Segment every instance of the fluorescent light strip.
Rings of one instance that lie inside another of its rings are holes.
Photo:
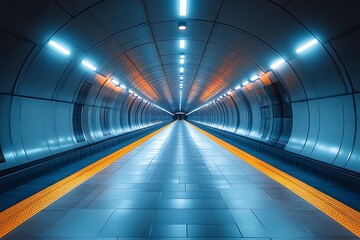
[[[179,47],[182,49],[186,48],[185,47],[185,40],[181,39],[179,42]]]
[[[52,40],[51,40],[47,43],[51,46],[61,52],[66,55],[70,55],[70,51],[67,49],[63,47],[54,41]]]
[[[126,86],[125,86],[121,84],[120,87],[124,89],[125,90],[126,90]]]
[[[184,64],[184,59],[180,59],[180,64]]]
[[[96,67],[94,66],[86,60],[82,60],[81,64],[82,64],[88,68],[93,71],[96,71]]]
[[[278,60],[270,66],[270,68],[275,69],[279,67],[279,66],[285,62],[285,59],[280,59]]]
[[[302,46],[296,49],[296,52],[299,53],[300,53],[309,48],[317,44],[318,42],[318,40],[316,39],[314,39],[308,42]]]
[[[114,85],[119,86],[120,85],[119,81],[115,80],[117,79],[112,79],[111,81]]]
[[[253,75],[250,79],[252,81],[254,81],[260,78],[259,77],[258,75]]]
[[[180,67],[179,71],[181,72],[179,73],[183,73],[184,71],[184,67]]]
[[[180,2],[180,10],[179,15],[182,16],[186,16],[187,12],[187,0],[179,0]]]
[[[244,81],[242,84],[242,86],[245,86],[249,84],[249,81]]]
[[[235,87],[235,90],[239,90],[241,87],[242,86],[238,85]]]

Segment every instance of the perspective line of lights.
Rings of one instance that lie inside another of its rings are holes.
[[[179,111],[181,111],[182,105],[182,101],[184,81],[184,73],[185,69],[184,67],[185,61],[185,57],[184,53],[181,53],[179,57],[179,65],[180,65],[179,69],[180,77],[179,75],[180,80],[179,89]],[[187,0],[178,0],[179,2],[179,16],[184,18],[187,14]],[[178,30],[183,31],[187,29],[186,22],[184,21],[180,21],[178,25]],[[185,39],[180,39],[179,42],[179,49],[184,50],[186,46],[186,42]]]
[[[296,49],[295,51],[299,54],[312,47],[319,43],[318,39],[313,38],[313,39],[304,44]],[[235,86],[234,90],[236,91],[246,86],[252,82],[256,81],[262,77],[256,74],[252,76],[251,75],[250,80],[245,80],[240,84],[236,86]],[[270,65],[270,68],[274,70],[278,69],[282,64],[286,62],[287,61],[283,58],[279,58]],[[190,115],[190,114],[214,103],[215,103],[215,100],[213,100],[193,110],[186,114],[186,115]],[[229,90],[224,94],[220,95],[216,100],[216,101],[220,101],[222,99],[226,96],[230,96],[233,90]]]
[[[65,55],[67,55],[67,56],[71,54],[70,50],[58,43],[53,40],[48,41],[48,45]],[[149,104],[161,110],[166,112],[171,115],[173,115],[172,113],[161,107],[155,104],[150,102],[137,94],[133,91],[129,89],[129,94],[134,96],[143,101],[145,102],[143,103]],[[89,60],[85,59],[84,58],[81,62],[81,64],[90,70],[95,72],[97,69]],[[113,78],[111,78],[111,82],[116,86],[114,87],[119,87],[126,91],[127,87],[119,82],[117,79]]]

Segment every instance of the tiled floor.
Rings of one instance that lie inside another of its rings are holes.
[[[7,235],[4,239],[119,239],[136,238],[140,239],[155,238],[169,238],[173,239],[190,238],[208,238],[271,239],[323,239],[357,239],[353,234],[324,214],[288,190],[239,159],[182,121],[178,121],[162,132],[125,156],[36,215]]]

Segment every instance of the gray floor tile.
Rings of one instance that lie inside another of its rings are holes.
[[[102,228],[113,212],[113,210],[103,209],[99,210],[88,209],[84,210],[74,210],[70,211],[58,222],[53,225],[44,233],[43,237],[96,237],[101,228]]]
[[[98,234],[97,237],[114,237],[131,238],[135,237],[140,238],[148,237],[150,233],[151,226],[155,215],[155,210],[121,210],[119,209],[114,212]]]
[[[231,238],[242,237],[242,236],[238,229],[235,225],[189,225],[188,228],[188,233],[189,237],[198,238],[198,237],[217,238]]]
[[[256,217],[272,237],[287,237],[291,238],[298,237],[314,237],[304,226],[285,210],[279,209],[256,209],[252,210]]]
[[[140,200],[127,200],[117,199],[115,200],[95,200],[90,203],[87,207],[89,209],[109,209],[124,208],[128,209],[133,208],[137,208],[140,202]]]
[[[186,225],[154,225],[151,230],[150,238],[186,238],[187,234],[187,230]]]
[[[231,214],[226,210],[158,210],[155,219],[155,223],[160,224],[234,224],[234,220],[232,218]]]
[[[246,237],[270,237],[270,235],[266,230],[261,223],[256,217],[251,210],[232,210],[231,212],[234,219],[243,236]]]

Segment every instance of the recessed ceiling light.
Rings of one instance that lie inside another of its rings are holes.
[[[180,67],[179,71],[181,72],[179,73],[183,73],[184,71],[184,67]]]
[[[180,59],[180,64],[184,64],[184,59]]]
[[[184,22],[180,22],[178,25],[178,29],[181,30],[186,30],[187,26],[186,28],[186,23]]]
[[[183,54],[181,54],[180,57],[180,59],[185,59],[185,55]]]

